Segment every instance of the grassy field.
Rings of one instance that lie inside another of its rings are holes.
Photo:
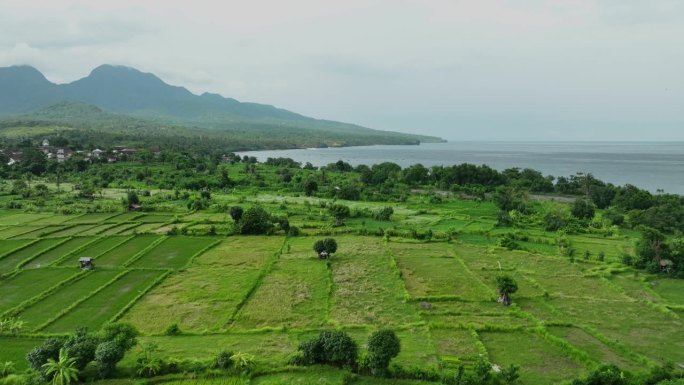
[[[26,322],[22,337],[0,337],[0,360],[16,361],[21,369],[25,367],[24,354],[47,336],[73,331],[78,325],[96,329],[114,319],[130,322],[143,333],[140,340],[157,343],[160,356],[209,359],[222,349],[255,354],[259,367],[277,372],[254,377],[251,384],[343,384],[345,372],[325,367],[293,368],[285,366],[298,345],[322,330],[339,329],[347,331],[365,352],[367,336],[380,327],[392,327],[401,338],[402,350],[396,361],[402,365],[451,371],[463,362],[469,368],[480,356],[501,367],[521,365],[522,383],[534,385],[556,384],[584,374],[600,363],[612,363],[633,371],[644,371],[651,365],[671,362],[684,364],[683,315],[684,281],[635,272],[617,263],[624,253],[633,253],[633,238],[623,236],[571,235],[577,255],[574,260],[559,256],[555,241],[557,235],[537,229],[494,228],[496,209],[492,204],[456,200],[430,206],[414,196],[396,208],[391,221],[351,218],[343,226],[331,227],[329,215],[316,199],[302,197],[236,196],[227,193],[214,196],[219,203],[248,205],[258,202],[301,227],[306,236],[220,236],[233,224],[229,216],[220,212],[165,213],[97,213],[63,216],[0,210],[0,294],[0,314],[15,315]],[[511,307],[496,303],[495,277],[504,271],[519,283]],[[374,231],[379,230],[434,230],[432,241],[421,241],[398,236],[354,235],[361,230]],[[200,232],[214,225],[220,235],[208,236],[146,234],[170,223]],[[332,232],[340,247],[329,261],[319,260],[311,245]],[[519,242],[524,250],[511,251],[496,246],[500,235],[515,232],[527,240]],[[355,384],[428,384],[420,381],[382,380],[360,377]],[[76,267],[79,256],[95,257],[95,272],[82,273]],[[379,209],[383,204],[368,202],[348,203],[355,209]],[[164,336],[167,328],[177,323],[183,335]],[[131,369],[137,356],[131,352],[120,365]]]

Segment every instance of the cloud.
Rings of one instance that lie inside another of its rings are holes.
[[[54,82],[68,82],[84,76],[102,63],[123,64],[156,74],[169,83],[186,87],[196,93],[213,92],[243,100],[268,103],[316,117],[347,121],[383,129],[426,132],[451,138],[490,139],[534,139],[557,138],[561,134],[576,138],[657,137],[684,140],[682,105],[684,101],[684,50],[684,3],[679,0],[642,1],[638,0],[350,0],[334,2],[311,0],[255,0],[251,1],[119,0],[112,2],[76,0],[3,0],[0,15],[0,65],[33,64]]]

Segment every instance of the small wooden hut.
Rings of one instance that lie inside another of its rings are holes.
[[[79,265],[82,270],[91,270],[94,268],[94,264],[91,257],[83,257],[79,258]]]

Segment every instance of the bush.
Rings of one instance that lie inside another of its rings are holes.
[[[165,335],[170,336],[179,335],[183,333],[177,323],[173,323],[166,328],[164,332]]]
[[[520,245],[516,242],[515,237],[514,235],[507,233],[501,236],[497,242],[498,246],[503,247],[509,250],[516,250],[520,249]]]
[[[379,330],[372,334],[368,341],[368,353],[367,362],[369,367],[374,375],[386,375],[391,359],[395,357],[399,354],[401,347],[399,338],[398,338],[393,330]]]
[[[243,215],[244,211],[242,207],[238,206],[234,206],[230,208],[230,215],[232,219],[236,222],[240,221]]]
[[[393,208],[391,207],[385,207],[380,210],[373,213],[373,218],[377,220],[385,221],[389,221],[394,212]]]
[[[230,358],[233,356],[233,352],[229,351],[220,351],[216,356],[212,364],[212,368],[217,369],[229,369],[233,366],[233,362]]]

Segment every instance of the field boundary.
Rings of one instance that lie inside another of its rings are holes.
[[[115,322],[119,319],[143,297],[151,290],[155,287],[162,283],[168,276],[172,274],[173,270],[167,270],[161,274],[144,289],[135,297],[115,314],[108,322]]]
[[[56,243],[55,244],[32,255],[21,261],[16,265],[15,269],[19,269],[23,266],[27,264],[34,259],[43,254],[49,251],[54,249],[59,246],[67,242],[71,239],[71,237],[67,237]]]
[[[103,290],[129,273],[129,271],[125,270],[119,274],[109,281],[83,297],[75,301],[54,316],[43,323],[37,326],[34,331],[38,332],[44,329],[48,326],[55,322],[60,318],[64,316],[76,307],[87,300],[91,297]]]
[[[40,239],[35,239],[31,241],[29,241],[23,245],[10,250],[5,253],[0,255],[0,260],[4,259],[5,257],[30,246],[40,241]]]
[[[185,265],[178,269],[176,270],[182,270],[186,269],[191,266],[195,259],[201,255],[205,253],[216,246],[221,243],[221,240],[217,239],[215,239],[212,243],[206,246],[191,256],[188,260]]]
[[[119,242],[107,249],[94,256],[93,255],[93,259],[97,260],[97,258],[111,251],[120,246],[124,243],[135,237],[136,236],[131,236],[127,237],[123,237],[125,238],[120,242]],[[99,239],[105,239],[109,237],[110,236],[103,235],[98,238]]]
[[[226,324],[233,324],[237,319],[244,307],[256,291],[261,285],[266,276],[271,272],[273,268],[280,258],[284,247],[287,242],[288,238],[286,237],[278,250],[273,253],[269,262],[265,264],[253,285],[238,304],[236,305],[235,309],[228,319]]]
[[[65,286],[73,281],[75,281],[86,275],[88,275],[79,272],[59,282],[40,293],[35,296],[23,301],[14,307],[9,309],[1,314],[1,316],[13,315],[18,313],[22,311],[26,308],[32,305],[55,292],[59,289]],[[17,271],[17,275],[21,273],[21,271]]]
[[[128,260],[121,265],[126,268],[134,263],[158,245],[168,239],[168,236],[161,236],[146,247],[135,254]],[[131,236],[134,238],[136,235]]]
[[[100,240],[101,237],[96,237],[89,242],[87,242],[68,253],[62,256],[54,261],[47,266],[49,267],[56,267],[66,259],[88,246]],[[71,236],[73,237],[69,237],[72,239],[79,238],[76,236]]]

